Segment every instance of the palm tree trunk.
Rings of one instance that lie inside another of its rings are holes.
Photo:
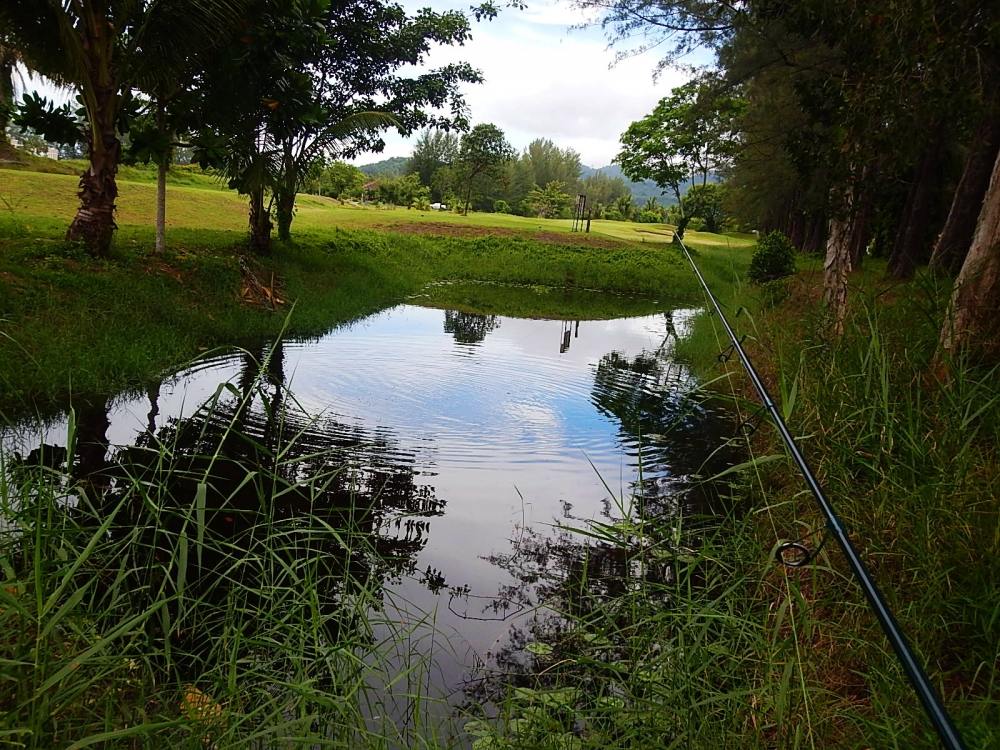
[[[286,241],[290,240],[290,229],[294,216],[295,201],[296,197],[297,171],[290,142],[286,141],[284,146],[283,167],[283,173],[277,185],[275,199],[275,207],[277,220],[279,240]]]
[[[940,336],[941,352],[953,355],[967,349],[995,357],[1000,351],[1000,155],[997,155],[972,242],[954,287],[949,312]]]
[[[79,190],[80,206],[67,232],[67,240],[83,242],[91,254],[97,257],[103,257],[109,254],[113,233],[116,228],[114,220],[115,203],[117,196],[116,174],[120,156],[121,146],[116,133],[115,122],[117,111],[117,93],[112,87],[103,87],[95,91],[96,110],[91,115],[91,131],[88,138],[89,166],[79,179]]]
[[[270,212],[265,202],[264,187],[254,189],[250,196],[249,228],[250,232],[250,249],[259,254],[267,254],[270,250],[270,245],[272,224],[270,220]]]
[[[121,150],[116,130],[119,103],[118,82],[114,65],[115,31],[104,15],[88,4],[84,13],[80,30],[83,37],[85,79],[82,84],[89,123],[88,143],[89,167],[80,177],[79,190],[80,206],[67,232],[67,239],[82,242],[93,256],[102,257],[109,254],[115,225],[114,214],[117,195],[116,176]]]

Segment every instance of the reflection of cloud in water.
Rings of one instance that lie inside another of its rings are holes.
[[[517,401],[506,404],[506,411],[511,420],[517,423],[524,429],[528,431],[543,428],[554,430],[561,427],[562,421],[558,413],[550,407],[537,402]]]
[[[692,376],[671,357],[677,334],[683,336],[694,310],[620,320],[583,322],[573,328],[571,346],[560,354],[564,322],[478,316],[401,305],[314,341],[284,345],[283,356],[253,395],[253,407],[241,412],[236,395],[224,390],[211,413],[194,409],[215,394],[222,380],[246,394],[250,361],[242,355],[219,357],[170,379],[148,393],[107,401],[99,411],[111,423],[103,428],[95,415],[92,428],[95,459],[110,463],[125,455],[111,446],[129,445],[128,457],[138,466],[155,443],[149,436],[150,420],[157,440],[177,447],[177,458],[194,468],[223,425],[236,420],[248,440],[230,440],[224,459],[231,470],[262,460],[258,446],[273,463],[275,442],[301,432],[300,448],[281,459],[282,480],[291,489],[306,471],[336,473],[322,501],[336,515],[353,487],[376,552],[362,574],[385,582],[414,608],[437,613],[439,627],[455,630],[481,654],[506,637],[509,622],[465,620],[448,610],[444,586],[468,586],[471,594],[491,596],[499,587],[521,585],[514,576],[490,562],[491,556],[509,554],[517,526],[546,524],[570,514],[581,521],[615,514],[603,477],[615,494],[629,494],[635,486],[641,432],[645,481],[641,494],[651,508],[671,513],[690,511],[699,502],[691,486],[705,456],[720,438],[723,424],[709,408],[691,402]],[[442,666],[443,680],[454,684],[465,673],[467,662]],[[47,441],[65,443],[65,424],[53,423]],[[22,425],[17,442],[30,450],[38,439]],[[250,506],[265,488],[256,485],[245,501]],[[295,401],[279,386],[290,380]]]

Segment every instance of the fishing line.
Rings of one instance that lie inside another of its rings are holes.
[[[858,583],[861,587],[872,609],[934,727],[944,747],[948,750],[964,750],[965,746],[943,703],[917,659],[899,625],[849,537],[832,504],[828,499],[796,443],[761,378],[725,315],[719,302],[711,290],[683,240],[675,234],[673,240],[680,248],[687,259],[732,343],[732,350],[743,365],[763,405],[825,518],[829,533],[838,543]]]

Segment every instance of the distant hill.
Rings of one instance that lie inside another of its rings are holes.
[[[585,165],[581,166],[581,180],[595,173],[600,172],[612,178],[621,178],[630,186],[633,197],[634,203],[643,204],[651,197],[656,199],[661,205],[666,206],[675,205],[677,201],[672,192],[664,193],[652,180],[632,181],[627,178],[616,163],[598,168],[594,168]],[[691,185],[691,181],[686,181],[682,186],[681,193],[684,194]],[[718,178],[713,175],[709,175],[709,182],[719,182]]]
[[[372,177],[376,176],[393,177],[404,175],[409,158],[407,157],[392,157],[378,162],[357,166],[361,171],[367,175]]]

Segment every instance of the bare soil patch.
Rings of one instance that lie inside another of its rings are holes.
[[[550,244],[600,247],[617,249],[629,243],[611,238],[582,233],[564,233],[541,230],[518,230],[501,227],[489,227],[447,223],[443,222],[408,222],[374,225],[372,228],[384,231],[446,237],[506,236],[529,239]]]

